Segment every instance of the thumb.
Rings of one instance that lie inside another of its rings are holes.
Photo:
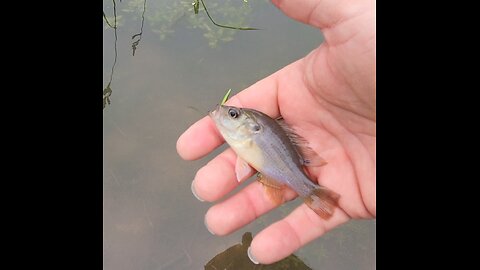
[[[374,0],[270,0],[275,5],[288,16],[300,22],[319,28],[320,30],[333,27],[342,22],[351,18],[374,5]]]

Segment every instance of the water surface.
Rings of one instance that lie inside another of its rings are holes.
[[[177,155],[175,146],[178,136],[190,125],[204,116],[223,96],[227,89],[232,88],[235,93],[305,55],[323,41],[320,31],[289,19],[267,1],[250,0],[247,4],[240,0],[220,1],[204,0],[210,13],[218,22],[263,28],[259,31],[239,31],[222,29],[213,25],[202,9],[195,15],[190,1],[144,0],[114,1],[117,20],[116,39],[115,30],[104,23],[104,89],[110,83],[109,102],[104,109],[104,269],[203,269],[204,265],[217,254],[240,242],[243,234],[248,231],[254,235],[271,223],[287,215],[300,201],[294,201],[260,218],[251,224],[228,236],[213,236],[205,228],[203,222],[204,215],[211,204],[198,202],[190,192],[190,186],[196,171],[222,149],[198,161],[186,162]],[[375,221],[366,220],[347,223],[296,252],[297,256],[313,269],[375,269]],[[108,21],[114,25],[113,1],[104,0],[104,11]],[[132,45],[137,42],[134,56]]]

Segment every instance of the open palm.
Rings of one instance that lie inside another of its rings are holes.
[[[251,245],[251,254],[261,263],[273,263],[289,255],[300,247],[351,218],[374,218],[376,213],[375,190],[375,51],[374,0],[278,0],[273,2],[288,16],[318,28],[322,31],[326,41],[308,55],[251,86],[230,99],[228,105],[257,109],[273,117],[282,116],[288,124],[309,142],[310,147],[329,163],[325,166],[308,168],[310,176],[316,181],[341,195],[338,208],[330,219],[324,220],[303,204],[283,219],[267,227],[254,238]],[[274,208],[274,203],[266,196],[260,183],[255,181],[230,198],[211,207],[206,214],[205,221],[210,231],[218,235],[225,235],[245,225]],[[214,201],[223,197],[238,185],[234,171],[236,156],[232,149],[227,149],[198,171],[191,186],[202,200]],[[206,155],[224,142],[211,118],[205,117],[190,127],[177,141],[177,150],[181,157],[188,160],[198,159]],[[288,199],[293,199],[296,195],[291,189],[287,194]]]

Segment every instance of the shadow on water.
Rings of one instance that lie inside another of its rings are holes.
[[[242,237],[242,243],[233,246],[217,255],[205,265],[205,270],[220,270],[218,269],[227,270],[276,270],[285,269],[308,270],[312,270],[312,268],[308,267],[303,261],[293,254],[282,260],[273,264],[267,265],[255,264],[250,261],[247,254],[247,250],[252,241],[252,235],[250,232],[246,232]]]

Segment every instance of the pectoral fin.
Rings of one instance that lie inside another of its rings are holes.
[[[266,177],[260,173],[257,173],[257,180],[263,185],[265,192],[270,200],[276,204],[276,205],[280,205],[281,204],[285,201],[284,197],[285,189],[285,185],[278,183],[276,180],[269,178]]]
[[[241,182],[249,178],[253,174],[255,170],[245,161],[239,157],[237,155],[237,158],[235,166],[235,171],[236,177],[238,182]]]

